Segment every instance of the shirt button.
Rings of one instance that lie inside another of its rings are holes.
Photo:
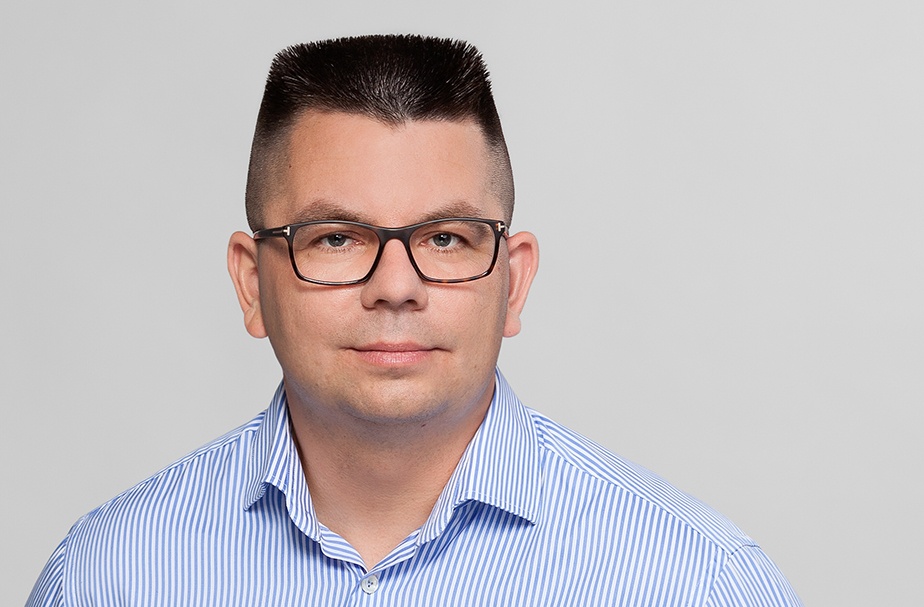
[[[377,575],[371,575],[362,580],[361,585],[362,590],[367,594],[371,595],[377,590],[379,583]]]

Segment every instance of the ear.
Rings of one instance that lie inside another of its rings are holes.
[[[244,314],[244,323],[247,330],[253,337],[262,338],[267,336],[265,328],[260,305],[257,254],[257,243],[248,234],[238,231],[231,235],[228,248],[228,269],[237,294],[238,300]]]
[[[532,233],[526,232],[519,232],[507,238],[509,274],[509,285],[507,305],[507,313],[504,328],[504,337],[511,337],[517,335],[521,329],[520,316],[526,301],[529,289],[538,267],[539,257],[538,241]]]

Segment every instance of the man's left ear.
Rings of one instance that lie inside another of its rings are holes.
[[[521,328],[520,316],[526,301],[529,289],[538,266],[539,258],[538,240],[531,232],[519,232],[507,238],[509,273],[509,286],[507,304],[507,311],[503,336],[510,337],[517,335]]]

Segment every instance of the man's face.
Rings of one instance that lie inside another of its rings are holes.
[[[268,335],[282,367],[290,403],[315,416],[350,416],[379,424],[454,420],[484,409],[491,400],[494,370],[502,337],[519,331],[519,316],[537,260],[534,237],[524,233],[502,243],[494,273],[475,281],[448,285],[425,282],[416,274],[400,241],[390,240],[371,279],[364,284],[334,287],[298,281],[291,267],[284,239],[269,239],[256,246],[234,235],[230,255],[234,258],[235,240],[257,252],[253,272],[232,267],[249,332],[257,336]],[[399,227],[441,217],[468,216],[503,220],[502,206],[491,186],[490,153],[480,129],[471,122],[421,121],[394,127],[351,114],[310,112],[300,119],[291,133],[287,170],[281,177],[279,194],[264,204],[267,228],[314,219],[354,220],[386,227]]]

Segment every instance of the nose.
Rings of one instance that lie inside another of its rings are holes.
[[[412,264],[408,252],[400,239],[392,239],[385,244],[379,261],[370,279],[362,285],[361,296],[362,306],[371,309],[376,307],[419,309],[426,306],[428,295],[424,282],[417,273]]]

